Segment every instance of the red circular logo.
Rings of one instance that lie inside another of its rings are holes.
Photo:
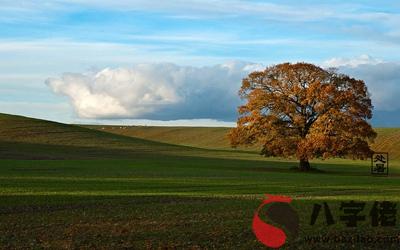
[[[253,231],[258,240],[265,245],[271,248],[278,248],[285,244],[287,237],[285,230],[295,237],[298,233],[299,221],[297,213],[293,209],[289,204],[292,200],[290,197],[284,196],[266,194],[267,197],[257,209],[254,216],[252,225]],[[266,214],[268,219],[275,224],[282,225],[283,229],[276,227],[265,222],[260,218],[259,214],[262,208],[269,204]]]

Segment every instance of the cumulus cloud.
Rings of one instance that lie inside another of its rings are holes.
[[[263,68],[259,64],[239,62],[230,62],[213,66],[203,67],[180,66],[170,63],[148,64],[137,64],[130,68],[120,68],[112,69],[108,68],[95,72],[90,72],[82,74],[70,73],[64,73],[60,78],[47,78],[46,83],[55,93],[67,96],[79,117],[84,118],[108,119],[129,118],[158,119],[162,120],[185,119],[196,119],[207,118],[223,120],[234,120],[236,113],[236,108],[240,103],[237,93],[242,79],[248,72]]]
[[[252,71],[264,69],[262,65],[235,61],[223,64],[203,67],[181,66],[170,63],[146,64],[138,64],[128,68],[108,68],[92,72],[82,73],[64,73],[60,78],[50,78],[45,82],[55,93],[67,96],[76,112],[80,118],[103,119],[141,119],[164,120],[193,119],[213,119],[225,121],[234,121],[237,117],[236,109],[241,103],[237,93],[240,87],[242,78]],[[398,99],[400,95],[400,64],[395,62],[386,62],[367,55],[349,59],[339,58],[330,59],[320,65],[324,67],[337,67],[340,72],[365,81],[368,87],[376,113],[388,112],[400,114],[400,103]],[[379,119],[375,124],[382,124],[383,117],[378,115]]]

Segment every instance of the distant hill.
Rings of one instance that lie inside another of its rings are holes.
[[[128,137],[90,129],[75,125],[71,125],[20,116],[4,114],[0,114],[0,158],[44,159],[85,158],[101,158],[132,157],[146,153],[152,153],[157,152],[158,154],[174,152],[191,151],[191,148],[137,138]]]
[[[389,152],[389,154],[390,158],[395,159],[400,159],[400,128],[376,128],[375,130],[377,131],[378,135],[377,139],[376,139],[374,144],[372,146],[374,150],[379,151],[385,152]]]
[[[167,127],[145,126],[111,126],[91,125],[86,127],[94,129],[122,135],[141,138],[151,140],[169,143],[210,149],[222,149],[227,150],[231,149],[227,135],[229,132],[230,128],[216,127]],[[391,159],[400,159],[400,128],[376,128],[378,136],[371,148],[377,151],[389,152]],[[259,147],[254,146],[252,147],[242,147],[238,149],[244,150],[258,151]]]
[[[0,114],[0,159],[75,159],[98,158],[134,158],[147,154],[160,156],[164,154],[175,155],[199,155],[214,156],[218,154],[229,157],[222,152],[234,150],[230,147],[227,135],[229,128],[202,127],[159,127],[137,126],[113,126],[91,125],[71,125],[14,115]],[[378,137],[372,147],[378,151],[389,151],[391,159],[400,159],[400,128],[377,128]],[[234,151],[244,151],[259,152],[259,147],[243,147]]]
[[[146,139],[174,144],[190,146],[211,149],[225,149],[232,150],[227,137],[230,128],[222,127],[175,127],[153,126],[118,126],[86,125],[84,127],[121,135]],[[253,148],[249,148],[249,150],[257,150],[254,146]]]

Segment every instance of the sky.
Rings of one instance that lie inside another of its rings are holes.
[[[337,67],[339,71],[365,81],[368,87],[374,107],[372,125],[379,127],[400,127],[400,10],[400,1],[291,1],[287,0],[273,1],[214,0],[158,1],[54,0],[28,1],[0,0],[0,112],[21,115],[69,123],[201,126],[234,126],[237,115],[237,107],[242,103],[237,94],[242,78],[254,70],[260,70],[269,65],[285,62],[309,62],[324,67]]]

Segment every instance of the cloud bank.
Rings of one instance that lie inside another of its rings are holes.
[[[400,94],[400,63],[394,62],[388,62],[366,55],[362,55],[354,58],[334,58],[322,63],[326,67],[336,67],[341,72],[349,75],[355,78],[364,80],[371,95],[371,98],[376,111],[391,111],[400,110],[400,104],[399,100]]]
[[[55,93],[67,96],[76,112],[80,118],[101,119],[141,119],[164,120],[193,119],[213,119],[223,121],[235,121],[237,117],[237,108],[241,103],[237,93],[240,87],[242,78],[252,71],[263,69],[263,65],[236,61],[228,63],[204,67],[181,66],[170,63],[146,64],[138,64],[128,68],[108,68],[98,71],[81,74],[65,73],[59,78],[50,78],[45,82]],[[400,117],[400,103],[398,99],[400,95],[400,64],[395,62],[388,62],[365,55],[354,58],[333,58],[322,63],[322,67],[337,67],[341,72],[365,81],[369,90],[375,110],[375,124],[385,124],[389,118],[391,124],[400,124],[400,120],[394,120],[393,113]],[[386,113],[390,113],[390,117],[386,117]]]
[[[65,73],[59,78],[48,78],[45,83],[56,93],[67,96],[79,117],[83,118],[106,119],[119,119],[124,118],[170,120],[179,119],[214,119],[230,121],[236,118],[236,108],[240,103],[237,92],[241,84],[241,79],[252,70],[263,68],[259,64],[239,62],[231,62],[214,66],[202,67],[179,66],[169,63],[147,64],[137,64],[130,68],[120,68],[112,69],[108,68],[95,72],[90,72],[82,74]]]

